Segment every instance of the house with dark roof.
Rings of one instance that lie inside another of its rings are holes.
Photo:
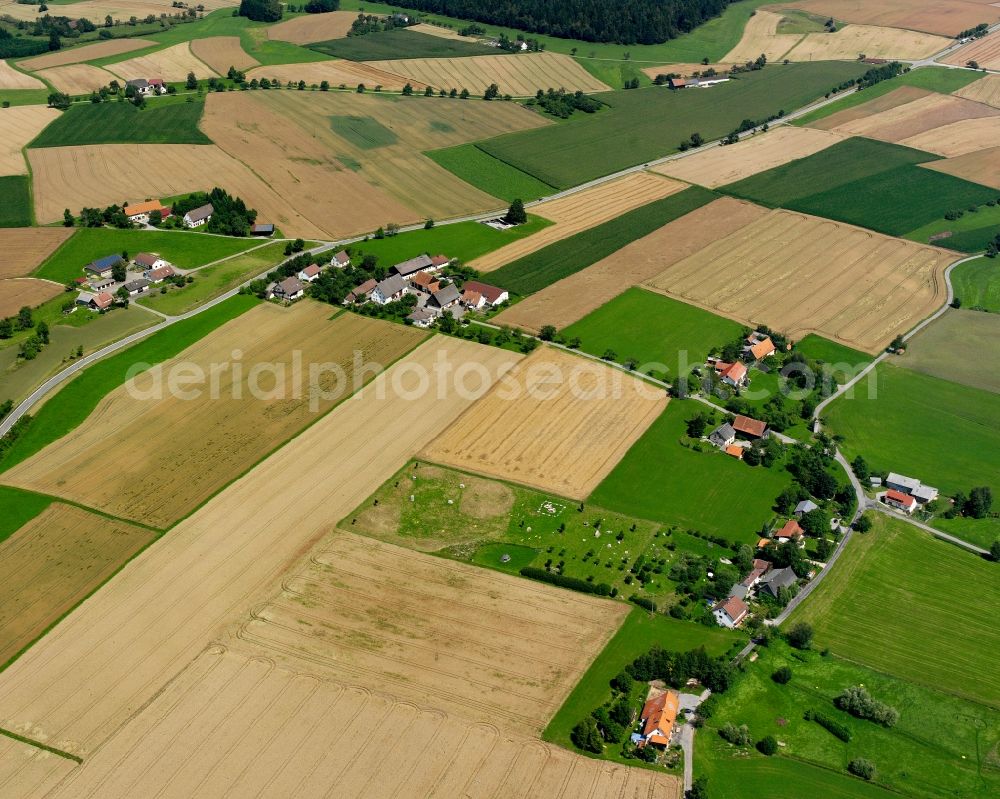
[[[425,271],[434,271],[440,267],[435,267],[432,259],[426,253],[396,264],[390,269],[390,273],[395,276],[409,278],[418,272]]]
[[[437,319],[437,315],[431,311],[425,308],[418,308],[405,318],[415,326],[421,328],[428,328]]]
[[[400,299],[408,290],[407,282],[401,275],[391,275],[376,285],[370,296],[371,301],[381,305],[385,305],[389,303]]]
[[[191,228],[198,227],[209,222],[214,211],[213,205],[209,203],[189,211],[183,216],[183,223],[186,227]]]
[[[272,236],[274,234],[275,228],[272,223],[256,223],[251,226],[250,231],[251,235],[255,236],[268,237]]]
[[[270,297],[287,301],[294,301],[304,296],[304,287],[301,281],[296,277],[290,276],[272,286],[268,292]]]
[[[770,571],[760,579],[759,583],[761,590],[765,590],[775,598],[779,598],[779,591],[782,589],[789,589],[797,584],[797,578],[793,570],[789,568],[783,568],[779,569],[774,569]]]
[[[372,279],[368,279],[353,289],[345,298],[344,303],[349,304],[363,303],[368,300],[378,284],[376,280]]]
[[[151,284],[151,281],[144,278],[138,278],[124,284],[124,288],[128,291],[129,296],[134,296],[146,292]]]
[[[724,449],[734,444],[736,437],[736,431],[730,423],[726,422],[718,427],[710,433],[709,438],[710,443],[719,448]]]
[[[153,88],[147,80],[143,78],[138,78],[136,79],[127,80],[125,86],[133,89],[135,94],[143,96],[149,95],[153,90]]]
[[[463,292],[473,292],[478,293],[489,307],[494,307],[509,300],[509,292],[501,288],[475,280],[465,281],[463,288]]]
[[[427,304],[429,308],[438,309],[442,311],[455,305],[460,301],[461,296],[457,288],[454,284],[450,284],[432,294]]]

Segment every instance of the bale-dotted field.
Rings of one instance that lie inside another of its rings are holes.
[[[987,75],[953,93],[957,96],[983,103],[995,108],[1000,108],[1000,75]]]
[[[620,179],[599,185],[556,200],[547,201],[532,207],[531,212],[556,223],[530,236],[526,237],[476,259],[470,264],[481,271],[490,271],[553,243],[617,217],[633,209],[683,190],[686,186],[679,182],[644,173],[634,173]]]
[[[190,44],[192,54],[218,73],[222,75],[227,74],[230,67],[243,71],[259,65],[258,61],[243,50],[240,38],[236,36],[217,36],[192,40]]]
[[[3,233],[4,246],[0,247],[0,279],[25,276],[38,266],[61,244],[73,234],[74,229],[62,227],[32,228],[4,228]]]
[[[813,154],[841,141],[844,137],[838,134],[814,129],[783,125],[772,129],[765,134],[759,134],[732,145],[720,146],[689,156],[672,160],[653,167],[652,171],[692,183],[712,188],[729,184],[758,173]]]
[[[64,289],[61,285],[47,280],[41,280],[33,278],[12,278],[10,279],[0,279],[0,317],[6,317],[16,314],[19,309],[25,306],[34,308],[49,299],[63,293]],[[4,246],[8,246],[5,241]]]
[[[955,254],[804,214],[777,210],[664,270],[648,283],[654,289],[747,324],[764,323],[797,339],[812,332],[871,354],[882,350],[898,333],[903,333],[942,305],[947,294],[942,272]]]
[[[935,93],[863,118],[843,123],[829,129],[847,135],[858,135],[895,143],[961,120],[1000,117],[1000,111],[984,104],[954,96]]]
[[[900,140],[899,144],[948,157],[954,157],[996,146],[1000,138],[1000,115],[962,120],[935,128],[923,133]]]
[[[599,92],[610,90],[608,86],[593,76],[568,55],[547,52],[516,55],[493,55],[445,58],[402,59],[365,62],[367,66],[403,76],[411,81],[441,89],[467,89],[471,93],[481,95],[491,83],[497,84],[501,93],[517,96],[532,96],[538,89],[563,88],[569,91]]]
[[[359,14],[353,11],[334,11],[325,13],[307,15],[287,20],[267,28],[267,38],[299,44],[306,44],[345,37]]]
[[[949,64],[964,66],[970,61],[975,61],[980,68],[993,69],[1000,67],[1000,32],[995,31],[982,38],[975,40],[945,57],[942,61]]]
[[[182,517],[353,391],[355,352],[361,352],[364,363],[385,367],[418,343],[426,334],[412,329],[346,313],[329,322],[330,306],[306,301],[288,309],[266,303],[235,319],[176,357],[105,397],[82,426],[6,473],[8,483],[63,497],[115,514],[163,528]],[[196,386],[198,396],[170,389],[173,371],[181,365],[206,375],[221,364],[214,388],[203,378]],[[323,376],[309,377],[311,364],[337,364],[346,380],[329,371]],[[233,359],[234,349],[243,354]]]
[[[810,124],[810,127],[824,130],[833,131],[839,130],[843,127],[861,121],[915,101],[935,96],[935,93],[917,87],[903,86],[883,95],[856,106],[851,107],[822,118]]]
[[[331,238],[330,234],[319,224],[330,224],[335,220],[308,219],[297,209],[298,196],[283,194],[266,183],[245,165],[214,145],[152,145],[120,144],[29,149],[28,156],[32,167],[35,210],[38,221],[42,224],[59,221],[66,206],[75,211],[83,207],[104,207],[128,197],[174,196],[219,186],[240,197],[259,212],[258,218],[278,225],[286,235],[308,238]],[[304,208],[315,217],[319,216],[314,209]]]
[[[17,62],[19,67],[32,71],[36,71],[66,65],[84,62],[148,48],[159,43],[152,39],[142,37],[135,39],[113,39],[57,51],[34,57]]]
[[[0,736],[0,783],[5,799],[37,799],[43,796],[76,767],[76,762],[5,736]]]
[[[1000,9],[993,6],[986,0],[876,0],[796,0],[788,5],[816,15],[851,23],[876,25],[913,30],[952,37],[983,22],[991,24],[1000,20]]]
[[[252,796],[266,786],[266,795],[309,799],[332,796],[395,796],[418,799],[475,795],[524,799],[577,799],[581,797],[617,797],[621,799],[680,799],[682,784],[677,777],[654,770],[631,768],[602,760],[587,758],[549,744],[500,730],[490,719],[475,721],[446,714],[349,681],[321,679],[218,644],[207,649],[146,708],[53,794],[53,798],[125,799],[140,795],[185,799],[192,796]]]
[[[743,35],[735,47],[721,59],[725,63],[742,63],[753,60],[764,54],[769,62],[777,61],[802,40],[804,34],[778,34],[777,30],[782,18],[781,14],[757,9],[755,14],[749,19],[744,29]]]
[[[61,747],[82,755],[90,754],[147,702],[231,622],[246,620],[249,610],[274,594],[283,573],[327,532],[452,423],[478,397],[476,371],[486,372],[483,389],[521,356],[453,338],[433,338],[339,406],[163,536],[0,675],[0,728],[32,732],[34,738],[59,741]],[[465,364],[477,364],[460,392],[446,378]],[[423,374],[431,376],[430,390],[423,390]],[[443,356],[452,372],[436,366]]]
[[[193,72],[197,78],[205,78],[217,76],[216,72],[194,55],[188,42],[179,44],[145,55],[107,65],[107,69],[124,80],[156,77],[168,82],[184,81],[189,73]]]
[[[39,89],[44,89],[45,85],[41,81],[34,77],[25,74],[17,70],[6,61],[0,60],[0,89],[4,90]]]
[[[958,177],[969,181],[994,188],[1000,189],[1000,146],[995,146],[952,158],[929,162],[920,165],[921,167],[931,169]]]
[[[151,541],[157,535],[150,530],[101,516],[61,503],[54,503],[0,544],[0,629],[4,630],[0,643],[0,663],[5,663],[44,632],[49,626],[77,604],[115,572],[119,567]]]
[[[666,406],[665,392],[618,370],[553,349],[543,348],[526,360],[425,450],[425,458],[450,466],[528,485],[575,499],[585,499]]]
[[[37,74],[53,85],[56,89],[72,96],[89,94],[117,79],[115,75],[103,68],[87,64],[72,64],[63,66],[59,66],[39,71]]]
[[[352,89],[363,83],[370,92],[378,85],[388,91],[401,91],[408,81],[417,90],[421,91],[426,87],[421,83],[368,64],[342,60],[330,60],[304,63],[262,66],[254,68],[247,73],[248,79],[263,78],[281,83],[305,81],[306,85],[319,84],[326,80],[333,87],[345,86]]]
[[[952,39],[920,32],[889,27],[852,24],[840,28],[833,34],[822,32],[808,34],[783,57],[793,61],[846,60],[856,60],[861,52],[870,58],[918,60],[929,57],[955,43]]]
[[[504,311],[496,318],[497,322],[539,333],[542,326],[551,324],[561,329],[577,321],[619,295],[630,287],[652,279],[673,263],[698,252],[716,240],[733,232],[766,215],[767,211],[753,204],[728,198],[720,198],[669,223],[652,233],[629,244],[608,257],[539,291]]]
[[[0,110],[0,176],[27,174],[27,165],[21,150],[40,133],[49,123],[58,118],[61,112],[56,109],[42,106],[16,106]]]

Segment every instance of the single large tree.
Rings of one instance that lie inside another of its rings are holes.
[[[519,197],[512,202],[504,219],[508,223],[514,225],[523,224],[527,222],[527,216],[523,202]]]

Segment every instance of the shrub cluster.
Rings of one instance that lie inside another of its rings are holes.
[[[807,710],[804,715],[804,719],[814,721],[826,729],[837,738],[845,742],[850,742],[852,735],[851,730],[845,725],[818,711]]]
[[[591,583],[581,579],[553,573],[541,568],[526,566],[520,570],[521,576],[582,592],[606,596],[611,596],[611,586],[605,583]]]
[[[899,712],[894,708],[872,697],[863,686],[852,686],[847,688],[833,700],[836,707],[858,718],[872,721],[888,728],[892,727],[898,722]]]

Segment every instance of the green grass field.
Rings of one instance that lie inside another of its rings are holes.
[[[404,29],[395,29],[310,44],[308,48],[333,57],[356,61],[395,59],[454,57],[497,54],[504,52],[492,47],[479,44],[472,37],[467,41],[453,40]]]
[[[29,176],[19,175],[0,177],[0,227],[23,227],[32,225],[32,216],[30,186]]]
[[[995,346],[1000,339],[1000,315],[978,311],[949,309],[943,316],[917,334],[907,342],[907,351],[899,361],[909,369],[974,388],[1000,393],[1000,347]]]
[[[983,251],[1000,229],[1000,205],[988,206],[981,206],[975,211],[966,211],[963,216],[956,220],[950,221],[941,217],[905,234],[905,238],[922,243],[927,243],[961,252],[972,253]],[[950,233],[947,237],[930,240],[935,236],[939,236],[944,233]]]
[[[947,210],[981,204],[996,198],[996,190],[917,166],[921,163],[938,160],[938,156],[902,146],[854,137],[817,153],[723,187],[721,191],[771,207],[783,207],[867,227],[893,235],[902,235],[942,216]]]
[[[544,730],[543,739],[573,749],[569,738],[570,730],[583,718],[610,698],[610,681],[638,656],[644,654],[655,646],[674,651],[686,651],[704,646],[710,655],[717,656],[725,654],[736,644],[743,645],[745,636],[737,632],[676,620],[663,615],[652,615],[638,608],[633,608],[617,632],[594,661]]]
[[[995,710],[880,673],[832,655],[823,658],[817,651],[798,652],[779,641],[759,650],[759,659],[751,664],[720,699],[702,735],[707,739],[699,754],[723,770],[736,761],[766,759],[757,754],[728,744],[717,733],[725,723],[746,724],[756,741],[768,734],[785,743],[781,754],[847,775],[846,768],[852,758],[864,757],[875,763],[879,773],[875,782],[889,790],[920,799],[976,798],[994,796],[1000,788],[1000,770],[990,767],[989,753],[1000,743],[1000,714]],[[874,697],[900,710],[900,722],[892,729],[850,716],[833,705],[834,697],[851,685],[864,685]],[[851,741],[844,743],[815,722],[802,717],[807,710],[819,710],[851,730]],[[778,685],[770,675],[781,666],[788,666],[794,675],[787,685]],[[698,771],[703,765],[700,758],[695,761]]]
[[[364,150],[375,149],[396,143],[399,139],[394,132],[371,117],[347,116],[335,115],[330,117],[330,122],[333,132],[344,138],[359,148]]]
[[[35,415],[28,428],[0,461],[0,472],[26,459],[81,424],[104,396],[124,382],[131,367],[140,363],[152,366],[176,355],[226,322],[240,315],[258,303],[255,297],[239,295],[188,319],[180,321],[124,350],[90,366],[47,401]]]
[[[852,93],[835,102],[813,111],[795,120],[793,124],[801,126],[829,116],[837,112],[857,106],[895,90],[903,86],[911,86],[945,94],[950,94],[982,77],[981,73],[965,70],[942,67],[924,67],[904,74],[890,80],[883,81],[861,91]]]
[[[553,187],[522,171],[501,161],[472,144],[465,144],[426,153],[431,159],[463,180],[493,196],[500,198],[509,202],[519,198],[527,202],[541,198],[555,192]]]
[[[951,279],[956,297],[960,299],[964,308],[977,308],[1000,314],[1000,259],[982,257],[956,266],[951,273]]]
[[[8,486],[0,486],[0,542],[4,541],[25,524],[45,510],[54,500],[50,497],[32,492]]]
[[[1000,580],[996,565],[935,538],[904,522],[875,513],[872,532],[857,537],[844,552],[834,571],[793,614],[789,622],[809,621],[816,629],[816,646],[828,646],[836,655],[867,665],[876,671],[992,707],[1000,709],[1000,672],[995,667],[995,653],[1000,650],[1000,631],[987,610],[1000,603]]]
[[[809,334],[795,344],[795,348],[811,359],[822,361],[829,364],[844,363],[854,365],[870,362],[872,358],[867,354],[829,340],[815,334]]]
[[[671,298],[639,288],[630,289],[562,331],[567,340],[577,337],[581,340],[580,350],[601,357],[609,349],[614,350],[618,363],[633,357],[639,365],[637,370],[645,372],[651,369],[672,376],[687,372],[689,367],[703,363],[709,351],[739,336],[742,328],[740,324]]]
[[[50,89],[23,89],[21,90],[0,90],[0,102],[9,102],[12,107],[28,105],[43,105],[47,103],[47,98],[50,92]]]
[[[127,102],[81,103],[73,105],[41,132],[29,146],[38,148],[62,146],[117,143],[212,144],[211,140],[197,128],[204,109],[204,101],[181,102],[165,101],[170,98],[158,98],[141,110]]]
[[[685,190],[637,208],[609,221],[554,243],[508,264],[490,273],[490,281],[522,296],[533,293],[598,261],[636,240],[716,198],[717,194],[705,189],[693,186]]]
[[[115,253],[128,252],[131,257],[139,252],[155,252],[180,268],[191,269],[240,252],[260,244],[259,239],[222,237],[185,231],[163,231],[123,230],[108,228],[82,228],[65,242],[35,271],[34,276],[65,283],[83,275],[83,266],[98,258]]]
[[[777,495],[792,481],[780,463],[769,469],[749,466],[705,444],[703,453],[680,445],[687,419],[706,410],[701,403],[674,400],[591,495],[588,501],[626,514],[699,530],[704,533],[721,536],[735,543],[755,543],[761,526],[773,519],[772,506]]]
[[[483,150],[551,185],[564,188],[669,154],[677,150],[681,142],[697,132],[709,141],[727,134],[747,118],[761,120],[780,111],[790,112],[821,96],[832,86],[864,72],[860,64],[848,62],[817,62],[768,67],[700,92],[672,92],[664,86],[594,95],[610,107],[601,113],[573,118],[567,123],[506,135],[479,143]]]

